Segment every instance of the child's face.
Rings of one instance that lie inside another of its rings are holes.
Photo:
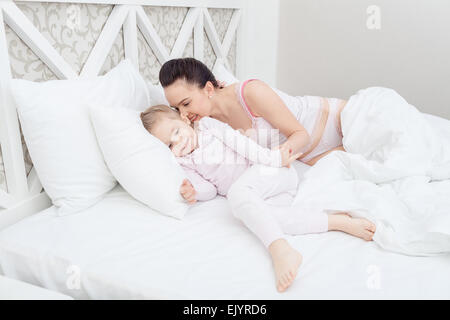
[[[194,129],[190,125],[188,120],[184,121],[180,119],[174,119],[162,117],[155,126],[153,130],[152,129],[152,134],[168,146],[175,156],[180,157],[184,156],[190,153],[198,146],[197,135]]]

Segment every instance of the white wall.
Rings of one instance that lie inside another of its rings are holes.
[[[279,10],[280,0],[243,0],[245,7],[243,10],[244,15],[241,20],[240,33],[238,36],[238,46],[242,46],[243,49],[238,57],[237,61],[239,73],[236,75],[240,79],[257,78],[263,80],[272,86],[276,86],[277,72],[277,60],[278,46]]]
[[[278,88],[294,95],[318,95],[332,97],[347,98],[359,89],[371,86],[381,86],[393,88],[409,102],[425,112],[450,118],[450,1],[444,0],[281,0],[277,81]],[[369,16],[366,11],[370,5],[376,5],[380,8],[381,28],[377,30],[369,30],[365,24]]]

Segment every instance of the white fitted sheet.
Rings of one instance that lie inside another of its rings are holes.
[[[276,291],[270,257],[258,240],[237,220],[232,217],[225,199],[220,197],[208,202],[200,203],[191,208],[183,221],[159,215],[133,199],[119,185],[98,204],[78,214],[58,218],[53,206],[6,229],[0,233],[0,264],[5,275],[70,295],[76,298],[111,299],[271,299],[350,298],[360,299],[397,298],[450,298],[450,256],[432,257],[411,257],[387,252],[381,249],[373,242],[369,243],[339,232],[290,237],[288,241],[303,254],[304,260],[295,283],[282,295]],[[77,271],[80,271],[80,289],[69,289],[66,282],[76,284]]]
[[[24,220],[0,232],[0,272],[10,277],[64,293],[79,299],[326,299],[429,299],[433,298],[450,299],[450,255],[435,257],[413,257],[388,252],[380,248],[373,242],[367,242],[340,232],[287,237],[288,241],[302,253],[304,259],[295,282],[285,293],[278,293],[275,288],[275,280],[269,254],[255,236],[240,222],[231,215],[226,199],[221,197],[192,206],[183,221],[160,215],[132,198],[118,185],[100,203],[77,214],[57,217],[55,208],[51,207]],[[437,118],[443,129],[447,123]],[[302,166],[298,165],[300,175]],[[76,287],[78,278],[80,286]]]

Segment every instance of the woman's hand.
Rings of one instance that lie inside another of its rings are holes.
[[[194,204],[197,200],[195,198],[196,191],[188,179],[184,179],[182,184],[180,188],[180,193],[185,200],[190,204]]]
[[[293,154],[292,150],[289,144],[285,142],[285,143],[282,144],[276,147],[275,148],[275,149],[279,149],[281,155],[282,163],[282,167],[287,166],[285,167],[289,168],[291,163],[296,160],[300,155],[301,157],[302,152],[297,153]]]

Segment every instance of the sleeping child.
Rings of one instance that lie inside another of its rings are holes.
[[[168,146],[186,172],[188,179],[184,180],[180,188],[180,193],[189,204],[212,199],[218,194],[227,198],[234,216],[242,221],[261,241],[268,250],[271,256],[275,273],[276,287],[279,292],[286,290],[296,277],[303,256],[287,242],[285,234],[293,235],[324,232],[333,230],[342,231],[368,241],[372,240],[375,230],[375,224],[365,219],[352,217],[347,213],[328,214],[324,212],[291,204],[299,183],[297,172],[290,165],[300,154],[263,147],[239,131],[220,121],[209,117],[202,117],[195,125],[187,119],[183,121],[178,112],[166,105],[157,105],[149,108],[140,114],[145,129]]]

